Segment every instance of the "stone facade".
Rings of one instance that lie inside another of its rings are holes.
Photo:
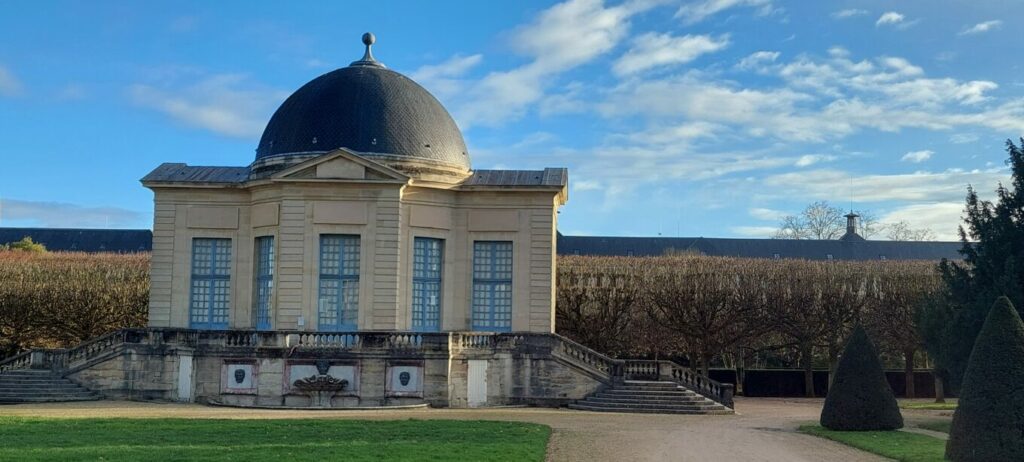
[[[231,240],[230,303],[230,329],[255,329],[253,293],[254,240],[261,236],[273,236],[276,259],[271,304],[272,330],[318,331],[317,300],[320,236],[326,234],[354,235],[360,238],[358,330],[411,331],[413,243],[417,236],[444,240],[441,331],[471,330],[473,242],[480,241],[511,241],[513,257],[511,332],[554,332],[555,248],[557,208],[566,201],[565,185],[535,187],[473,186],[418,181],[343,149],[305,161],[267,177],[238,184],[222,184],[143,179],[143,183],[155,192],[155,213],[149,324],[153,327],[189,328],[190,278],[193,238],[226,238]]]
[[[331,375],[349,378],[347,389],[337,392],[330,401],[330,407],[369,407],[423,404],[439,407],[467,407],[509,405],[559,406],[578,400],[615,382],[615,373],[609,362],[579,360],[592,352],[552,334],[407,333],[305,334],[284,332],[208,331],[169,329],[119,331],[113,339],[102,340],[96,348],[82,350],[73,357],[61,357],[67,377],[110,398],[201,402],[250,407],[314,407],[314,399],[294,386],[296,379],[314,373],[317,362],[327,363]],[[389,370],[409,371],[409,388],[402,390],[402,383],[389,383]],[[468,370],[474,360],[484,366],[483,382],[475,383]],[[474,402],[470,397],[473,389],[482,390],[485,400]],[[240,364],[246,372],[240,375],[226,373]]]

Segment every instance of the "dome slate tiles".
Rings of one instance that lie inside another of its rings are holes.
[[[394,161],[406,160],[436,164],[468,171],[470,167],[470,160],[461,132],[445,108],[425,89],[404,75],[388,69],[374,59],[369,50],[374,38],[368,33],[364,38],[367,49],[366,56],[351,65],[322,75],[301,87],[280,106],[269,121],[257,148],[256,162],[277,156],[327,152],[339,148],[348,148],[366,157]]]

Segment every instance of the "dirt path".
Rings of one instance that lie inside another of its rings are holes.
[[[470,419],[520,421],[547,424],[554,429],[547,457],[553,461],[745,461],[880,461],[884,459],[835,443],[794,432],[800,424],[816,421],[822,400],[778,399],[739,399],[736,406],[742,414],[734,416],[688,416],[594,413],[579,411],[527,408],[491,409],[482,410],[451,409],[385,411],[289,411],[255,410],[188,405],[108,401],[76,403],[0,406],[0,416],[97,417],[263,418],[443,419]]]

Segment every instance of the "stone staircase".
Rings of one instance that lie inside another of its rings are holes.
[[[652,413],[675,414],[734,414],[733,410],[671,381],[641,381],[627,380],[606,390],[589,395],[584,399],[569,405],[570,409],[605,412]]]
[[[84,388],[77,384],[49,370],[27,369],[0,371],[0,404],[98,400],[101,396]]]

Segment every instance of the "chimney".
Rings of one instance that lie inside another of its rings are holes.
[[[847,220],[846,233],[839,239],[845,241],[861,241],[865,239],[857,233],[857,220],[860,216],[852,211],[845,216]]]

